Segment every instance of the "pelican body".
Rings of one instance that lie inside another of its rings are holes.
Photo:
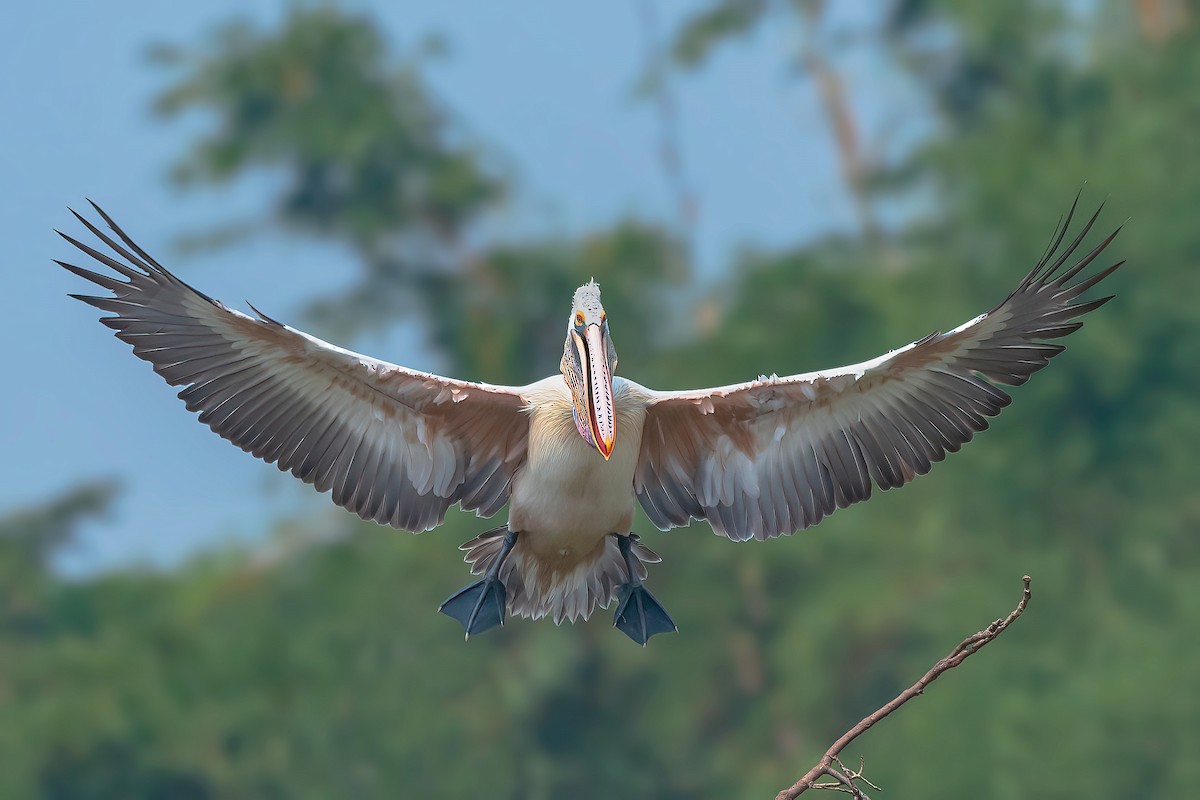
[[[1012,293],[993,309],[946,333],[937,332],[870,361],[841,368],[694,391],[660,392],[616,376],[617,358],[598,286],[592,281],[574,292],[559,374],[525,386],[498,386],[440,377],[344,350],[254,311],[253,317],[231,309],[192,288],[159,264],[93,203],[115,239],[78,214],[74,216],[114,254],[107,254],[64,234],[66,240],[118,276],[56,262],[109,293],[75,297],[112,315],[100,319],[173,386],[191,411],[221,437],[306,482],[365,519],[418,533],[438,526],[452,504],[491,517],[508,504],[508,522],[463,544],[472,573],[483,577],[448,598],[440,609],[461,622],[469,636],[502,623],[508,614],[573,622],[617,601],[614,625],[640,644],[676,626],[644,584],[648,564],[661,560],[630,531],[636,502],[663,531],[701,518],[732,541],[762,540],[799,531],[881,489],[902,486],[984,430],[1011,398],[999,385],[1020,385],[1065,348],[1051,341],[1079,329],[1080,319],[1112,298],[1079,299],[1124,262],[1079,277],[1116,236],[1116,231],[1072,264],[1068,263],[1099,216],[1098,210],[1070,243],[1062,247],[1075,207],[1056,231],[1048,250]]]

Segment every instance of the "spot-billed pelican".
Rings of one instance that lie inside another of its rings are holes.
[[[1079,318],[1111,298],[1080,300],[1082,294],[1113,272],[1121,263],[1076,279],[1117,235],[1115,231],[1073,265],[1067,265],[1100,213],[1059,254],[1072,214],[1058,228],[1046,253],[1011,293],[993,309],[946,333],[935,333],[876,359],[842,368],[693,391],[656,391],[614,375],[618,359],[595,282],[575,291],[559,374],[525,386],[497,386],[439,377],[344,350],[263,315],[240,313],[190,287],[154,260],[96,206],[116,240],[76,213],[77,217],[117,258],[67,236],[67,241],[126,280],[56,262],[110,292],[103,296],[73,296],[112,315],[100,319],[170,384],[183,387],[178,396],[218,435],[301,479],[360,517],[415,532],[437,527],[453,504],[487,518],[509,503],[508,523],[462,545],[473,574],[484,577],[447,599],[440,609],[462,623],[468,636],[502,623],[506,615],[576,621],[617,599],[615,625],[640,644],[676,625],[645,587],[646,565],[661,560],[631,532],[635,497],[655,525],[663,530],[700,518],[731,540],[768,539],[812,526],[836,510],[869,498],[873,485],[885,490],[905,484],[985,429],[1011,398],[997,384],[1020,385],[1065,348],[1050,342],[1080,328]]]

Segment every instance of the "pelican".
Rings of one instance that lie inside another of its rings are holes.
[[[55,262],[108,292],[100,296],[70,295],[108,314],[100,320],[168,382],[202,423],[240,448],[313,486],[364,519],[414,532],[436,528],[453,504],[487,518],[509,505],[507,522],[461,545],[472,573],[483,577],[449,597],[439,609],[459,621],[469,637],[503,623],[507,615],[575,622],[616,601],[614,625],[639,644],[677,627],[645,585],[648,564],[662,560],[631,531],[636,500],[659,530],[705,519],[716,533],[737,541],[769,539],[813,526],[836,510],[869,498],[873,489],[903,486],[973,438],[1011,399],[999,385],[1019,386],[1065,348],[1053,341],[1081,328],[1080,318],[1112,299],[1080,297],[1125,262],[1084,274],[1120,229],[1068,266],[1101,211],[1062,249],[1078,198],[1038,262],[999,305],[946,333],[936,332],[873,360],[835,369],[691,391],[657,391],[615,375],[618,359],[598,286],[591,281],[574,292],[559,373],[525,386],[492,385],[440,377],[345,350],[270,318],[250,305],[253,316],[232,309],[189,286],[155,260],[93,203],[115,239],[80,214],[71,212],[113,255],[59,233],[111,273]]]

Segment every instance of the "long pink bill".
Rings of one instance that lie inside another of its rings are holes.
[[[588,359],[588,388],[590,421],[595,445],[607,461],[613,450],[615,439],[615,410],[612,389],[612,376],[609,369],[606,344],[603,340],[602,328],[598,325],[592,324],[587,326],[585,333]]]

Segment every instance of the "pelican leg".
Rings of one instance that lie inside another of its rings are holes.
[[[620,551],[625,561],[630,580],[618,588],[619,603],[614,618],[614,626],[644,647],[651,636],[660,633],[677,632],[677,627],[664,608],[644,586],[637,569],[639,562],[632,549],[637,534],[616,535]]]
[[[504,536],[502,548],[483,578],[461,589],[442,603],[438,610],[460,622],[464,627],[468,639],[473,634],[481,633],[504,623],[506,604],[506,590],[499,576],[500,569],[516,544],[518,533],[510,530]]]

